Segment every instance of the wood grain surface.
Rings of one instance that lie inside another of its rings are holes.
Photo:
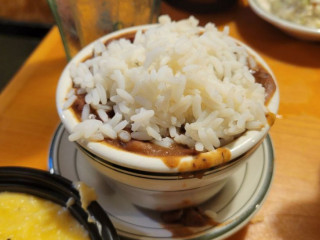
[[[193,14],[199,19],[202,25],[208,22],[213,22],[220,28],[230,26],[230,35],[249,45],[263,57],[272,69],[277,79],[280,90],[280,103],[279,116],[270,133],[274,145],[276,161],[274,180],[269,194],[264,204],[260,210],[247,226],[234,235],[227,239],[232,240],[260,240],[264,239],[281,240],[315,240],[320,239],[320,68],[320,43],[307,42],[294,39],[262,20],[253,13],[245,1],[241,1],[237,6],[225,12],[208,14]],[[55,26],[0,95],[0,166],[25,166],[43,169],[47,169],[48,154],[51,138],[59,122],[55,106],[55,88],[61,72],[66,64],[65,56],[58,30]],[[167,13],[175,20],[187,17],[191,14],[162,3],[162,13]]]

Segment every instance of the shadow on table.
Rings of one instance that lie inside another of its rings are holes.
[[[172,19],[177,21],[183,19],[185,19],[191,16],[191,15],[200,20],[200,25],[204,26],[205,24],[209,22],[213,22],[217,27],[222,28],[228,24],[229,22],[233,21],[236,15],[234,13],[238,11],[239,6],[236,4],[233,6],[227,9],[220,11],[203,13],[199,13],[192,11],[190,11],[190,12],[185,9],[174,7],[171,6],[164,1],[163,0],[161,7],[161,13],[164,14],[169,14],[169,15]]]
[[[320,46],[319,42],[309,42],[296,39],[286,34],[277,28],[266,22],[253,13],[249,6],[244,6],[240,5],[237,10],[235,22],[239,33],[248,45],[254,49],[268,56],[294,65],[305,66],[315,68],[320,68],[320,63],[319,59],[320,53]]]
[[[276,214],[277,216],[273,223],[273,226],[278,236],[282,239],[301,240],[299,239],[308,240],[314,240],[320,238],[320,170],[319,173],[319,181],[318,188],[314,190],[317,191],[317,196],[313,201],[297,202],[292,202]]]

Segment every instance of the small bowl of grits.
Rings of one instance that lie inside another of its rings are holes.
[[[249,0],[249,4],[252,10],[261,18],[282,30],[288,34],[299,39],[305,40],[318,41],[320,40],[320,2],[316,0],[309,0],[305,1],[295,0],[284,1],[272,0]]]
[[[160,16],[158,24],[133,27],[106,35],[84,48],[66,67],[59,80],[56,97],[58,113],[64,126],[70,134],[68,139],[74,142],[92,165],[114,184],[116,190],[135,204],[146,208],[158,210],[168,210],[196,205],[207,200],[221,190],[231,174],[238,169],[262,142],[275,119],[279,102],[279,92],[275,78],[269,67],[257,53],[247,46],[228,36],[228,28],[220,32],[211,22],[204,27],[198,26],[198,20],[193,17],[176,22],[171,20],[168,16]]]
[[[54,239],[87,240],[107,240],[118,239],[117,234],[113,226],[105,212],[95,200],[95,195],[94,191],[83,183],[74,183],[58,175],[41,170],[21,167],[0,167],[0,210],[1,214],[0,223],[0,231],[1,239]]]

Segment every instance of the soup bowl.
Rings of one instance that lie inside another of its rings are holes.
[[[98,171],[102,173],[115,189],[133,203],[141,207],[155,210],[164,211],[196,205],[206,201],[220,191],[232,174],[245,163],[248,158],[259,146],[267,134],[274,119],[258,130],[247,130],[233,140],[222,147],[209,152],[204,152],[194,155],[172,156],[151,156],[120,148],[105,141],[78,140],[74,142],[85,157]],[[64,70],[59,80],[56,97],[57,110],[64,127],[71,133],[74,128],[80,121],[71,108],[64,108],[68,93],[73,86],[71,73],[72,67],[92,57],[96,42],[107,44],[113,40],[123,37],[132,38],[137,31],[143,31],[156,27],[157,24],[128,28],[106,35],[92,43],[80,51],[69,63]],[[246,50],[273,79],[274,90],[265,106],[270,113],[268,118],[274,117],[277,112],[279,103],[279,92],[275,77],[268,65],[254,50],[237,40],[233,39],[239,46],[243,46]]]

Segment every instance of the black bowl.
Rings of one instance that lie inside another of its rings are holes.
[[[31,168],[19,167],[0,167],[0,192],[4,191],[26,193],[49,200],[67,208],[79,223],[83,225],[88,232],[91,240],[112,240],[119,239],[115,229],[110,220],[103,209],[96,201],[92,201],[87,208],[88,213],[96,220],[96,223],[88,222],[88,214],[81,206],[80,194],[71,181],[59,175],[45,171]],[[75,201],[71,206],[67,206],[67,202],[72,197]],[[99,230],[97,224],[101,225],[101,233]]]

